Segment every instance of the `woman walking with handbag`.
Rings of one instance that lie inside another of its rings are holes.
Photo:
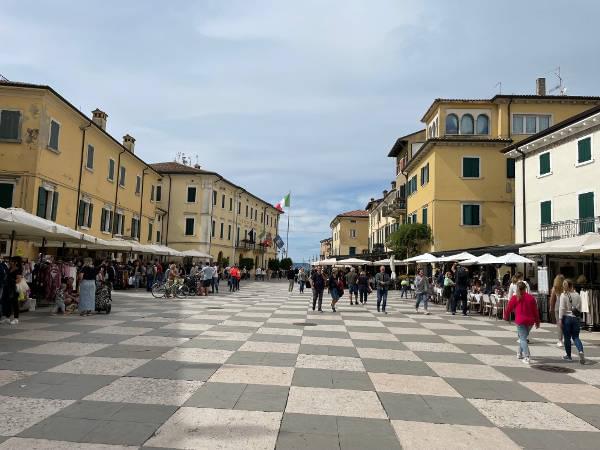
[[[585,364],[584,350],[583,345],[579,337],[580,329],[581,299],[578,293],[574,291],[572,280],[565,280],[563,284],[564,291],[560,296],[559,320],[563,333],[563,340],[566,354],[562,359],[568,361],[572,361],[571,352],[572,347],[571,340],[574,342],[579,354],[580,363]]]
[[[552,316],[553,322],[556,323],[557,335],[558,340],[557,341],[556,346],[560,348],[564,346],[563,339],[563,333],[561,325],[559,318],[560,298],[564,290],[563,286],[565,278],[561,273],[555,277],[552,288],[550,296],[550,307],[549,309]]]
[[[539,312],[537,307],[537,303],[534,297],[527,292],[527,285],[521,281],[517,283],[517,289],[516,293],[510,300],[504,312],[504,320],[509,320],[511,313],[515,311],[515,322],[519,339],[519,349],[517,355],[525,364],[529,364],[530,360],[530,355],[528,343],[528,336],[533,326],[539,329],[540,323]]]

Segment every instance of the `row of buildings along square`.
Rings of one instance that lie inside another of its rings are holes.
[[[536,79],[536,94],[496,95],[489,99],[434,99],[421,118],[422,128],[398,138],[386,155],[394,160],[395,178],[378,198],[371,198],[364,210],[355,210],[341,213],[331,221],[331,237],[321,241],[321,258],[343,255],[370,255],[376,257],[387,253],[386,240],[402,223],[421,223],[431,226],[433,238],[421,251],[441,252],[553,240],[599,230],[600,225],[598,197],[600,193],[600,173],[596,159],[600,150],[600,96],[547,95],[544,78]]]
[[[237,262],[242,258],[252,258],[257,266],[263,266],[278,254],[272,241],[277,234],[280,213],[272,205],[217,173],[194,165],[177,162],[146,163],[135,148],[135,139],[128,134],[119,142],[107,130],[108,114],[96,108],[89,118],[50,86],[2,81],[0,85],[0,208],[15,207],[102,239],[131,239],[143,244],[163,244],[178,250],[197,250],[212,255],[215,261]],[[36,254],[39,243],[19,242],[15,253],[30,257]],[[8,245],[6,240],[0,240],[0,254],[7,254]]]

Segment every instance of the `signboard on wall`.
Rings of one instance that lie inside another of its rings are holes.
[[[548,266],[538,266],[537,281],[538,279],[538,292],[542,294],[548,294],[549,292]]]

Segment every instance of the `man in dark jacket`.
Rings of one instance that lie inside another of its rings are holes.
[[[469,275],[468,271],[465,267],[458,265],[455,269],[455,287],[454,296],[451,309],[452,315],[455,315],[458,301],[462,301],[462,313],[465,317],[467,314],[468,306],[467,297],[467,293],[469,282]]]
[[[312,308],[314,312],[318,302],[318,311],[322,313],[322,306],[323,294],[325,286],[325,278],[322,273],[322,267],[317,267],[316,271],[314,271],[311,277],[312,285],[313,300],[313,304]]]

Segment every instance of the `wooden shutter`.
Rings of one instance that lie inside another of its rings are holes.
[[[591,152],[591,139],[590,137],[578,141],[578,163],[587,162],[585,161],[590,161],[592,157]]]
[[[46,211],[47,205],[47,192],[43,187],[39,187],[38,190],[37,208],[37,212],[36,214],[37,216],[45,218]]]
[[[552,221],[551,206],[551,201],[545,201],[540,203],[540,219],[541,225],[546,225],[551,223]]]
[[[56,191],[53,192],[52,200],[51,219],[52,221],[56,221],[58,203],[59,193]]]
[[[0,139],[15,140],[19,139],[19,128],[21,115],[22,114],[18,111],[1,110],[0,113]]]
[[[78,218],[78,226],[83,226],[84,224],[85,204],[86,203],[82,200],[79,201]]]
[[[103,208],[101,212],[101,225],[100,227],[101,231],[107,231],[105,228],[107,210]]]
[[[0,207],[9,208],[13,206],[12,201],[13,201],[13,197],[14,185],[11,183],[0,183]]]
[[[550,162],[550,154],[548,153],[544,153],[539,156],[539,174],[542,175],[549,173],[551,169]]]
[[[88,217],[87,220],[87,227],[90,228],[92,227],[93,211],[93,204],[91,203],[89,203]]]
[[[480,174],[479,173],[479,158],[471,158],[465,157],[467,158],[463,158],[463,177],[468,178],[479,178]]]
[[[515,159],[511,158],[508,158],[507,160],[506,177],[510,179],[515,178]]]

